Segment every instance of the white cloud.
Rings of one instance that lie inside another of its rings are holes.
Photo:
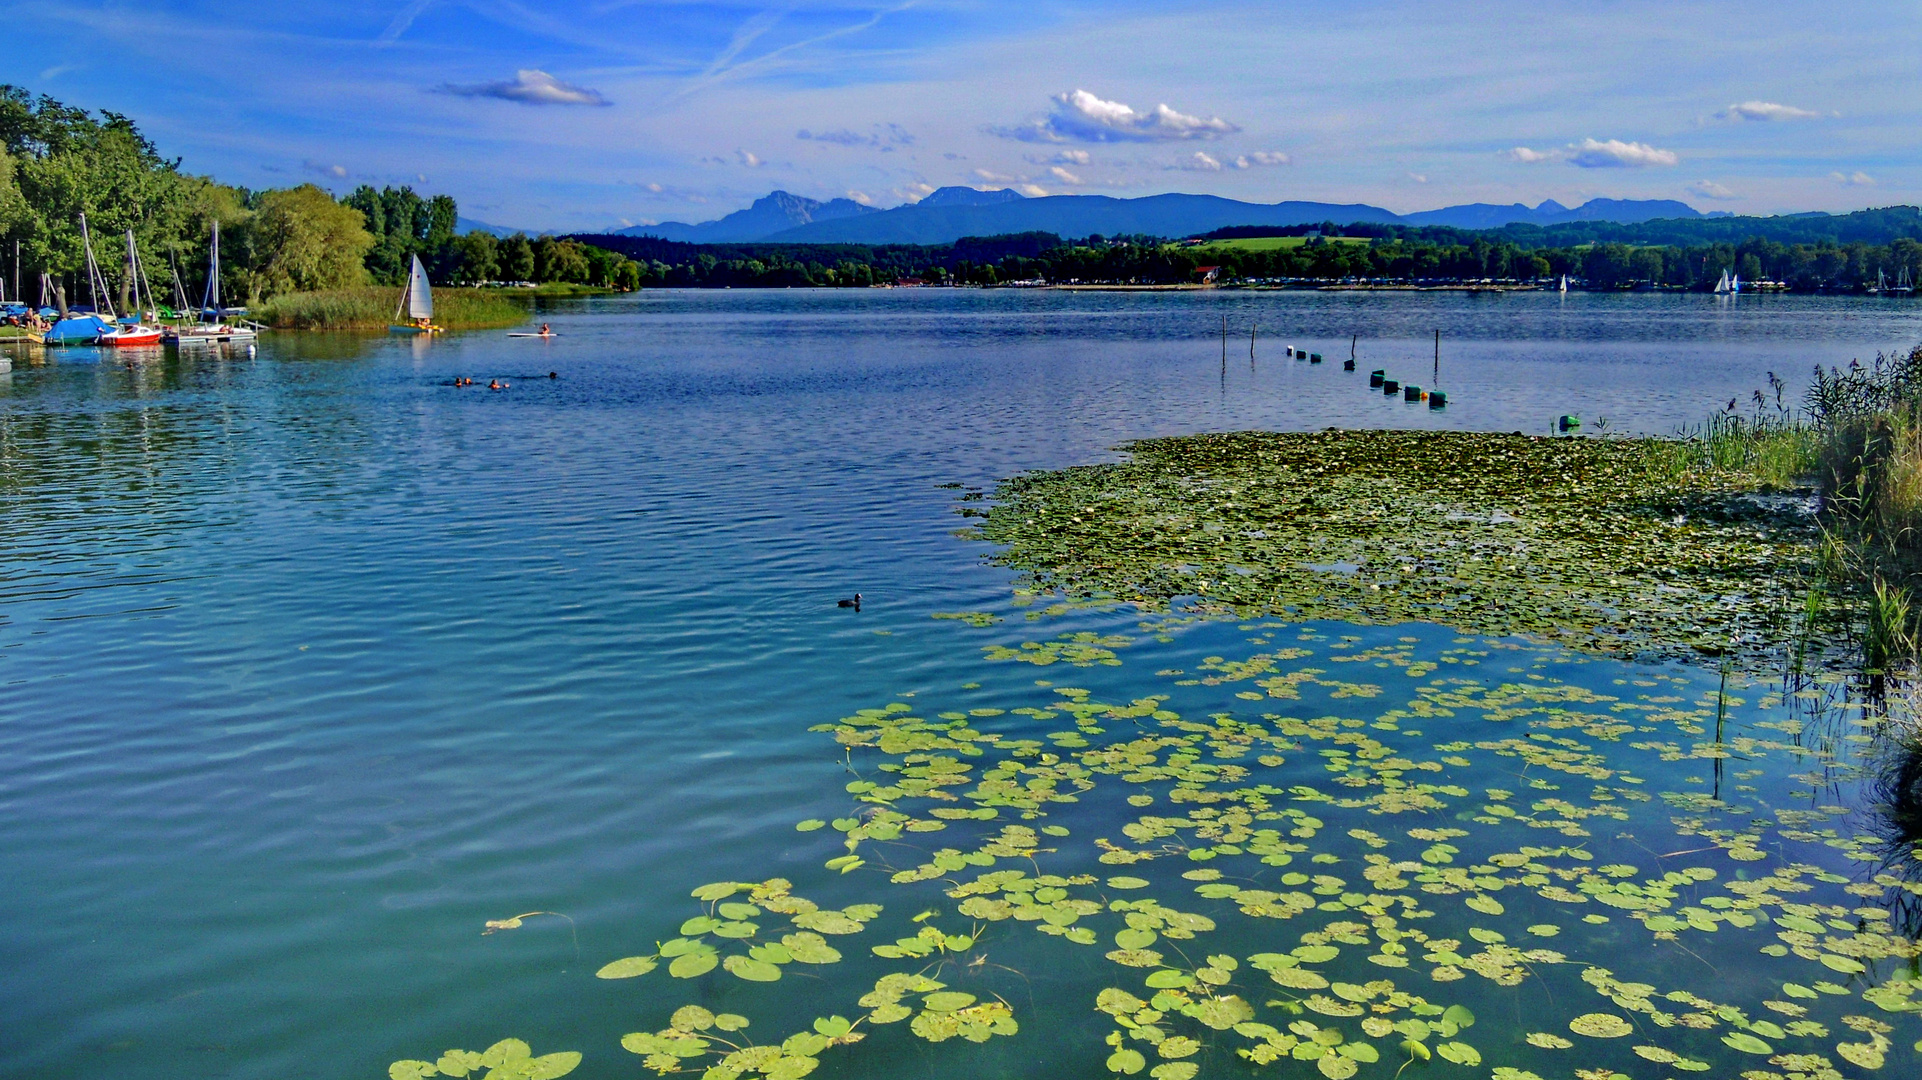
[[[1070,185],[1078,185],[1082,183],[1080,177],[1061,166],[1054,166],[1048,171],[1058,179]]]
[[[1845,186],[1858,186],[1867,187],[1876,185],[1876,180],[1872,177],[1865,173],[1859,171],[1846,175],[1840,172],[1830,173],[1830,179]]]
[[[864,206],[870,206],[873,202],[872,198],[864,192],[856,190],[850,190],[846,193],[848,198],[857,203]]]
[[[1732,200],[1740,197],[1737,193],[1723,185],[1709,180],[1703,179],[1688,185],[1687,190],[1700,197],[1715,200]]]
[[[1288,165],[1292,160],[1289,155],[1279,152],[1258,151],[1235,157],[1233,166],[1238,169],[1247,169],[1255,167]]]
[[[915,182],[895,189],[895,195],[905,201],[911,202],[918,201],[937,189],[933,185],[923,182]]]
[[[1091,164],[1091,155],[1089,151],[1077,149],[1065,149],[1059,151],[1054,155],[1053,160],[1056,164],[1087,166]]]
[[[1223,167],[1221,161],[1206,153],[1197,151],[1191,157],[1180,160],[1172,167],[1189,171],[1220,171]]]
[[[744,149],[737,149],[736,154],[737,159],[742,166],[749,168],[757,168],[764,164],[763,160],[755,154]]]
[[[1158,142],[1216,138],[1239,131],[1239,127],[1217,117],[1203,117],[1182,113],[1160,103],[1151,110],[1139,111],[1126,104],[1104,99],[1078,88],[1071,93],[1055,95],[1052,113],[1011,128],[988,128],[994,134],[1029,142]]]
[[[1037,185],[1030,183],[1024,183],[1019,186],[1019,190],[1024,194],[1030,197],[1045,197],[1050,194],[1047,190]]]
[[[1423,174],[1413,173],[1408,173],[1408,179],[1415,184],[1425,184],[1429,183],[1429,177]]]
[[[538,106],[607,106],[613,104],[598,91],[562,82],[546,72],[532,69],[521,69],[514,80],[466,85],[446,84],[439,88],[441,92],[464,97],[486,97]]]
[[[337,164],[330,164],[307,160],[302,163],[307,171],[326,177],[334,179],[346,179],[349,175],[349,170],[344,166]]]
[[[1821,113],[1776,103],[1753,100],[1731,105],[1715,115],[1719,119],[1733,122],[1752,121],[1777,121],[1821,118]]]
[[[1586,138],[1579,142],[1558,149],[1539,150],[1518,146],[1503,152],[1511,161],[1526,164],[1562,162],[1581,168],[1608,168],[1670,166],[1678,165],[1679,157],[1672,151],[1659,149],[1644,143]]]
[[[1018,182],[1023,178],[1015,176],[996,172],[983,168],[976,168],[972,172],[982,180],[992,183],[999,183],[1010,184]]]
[[[890,153],[897,147],[914,145],[915,137],[898,124],[876,124],[869,133],[855,132],[844,128],[824,131],[799,130],[795,136],[801,140],[822,142],[849,147],[876,149]]]
[[[1600,168],[1670,166],[1678,164],[1679,158],[1674,152],[1655,148],[1645,143],[1624,141],[1612,139],[1604,141],[1587,138],[1569,148],[1566,157],[1570,164],[1583,168]]]

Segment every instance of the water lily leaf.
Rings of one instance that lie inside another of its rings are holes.
[[[1356,1075],[1359,1067],[1353,1059],[1334,1054],[1326,1054],[1317,1059],[1316,1064],[1318,1071],[1329,1080],[1345,1080]]]
[[[743,939],[754,936],[758,929],[757,925],[751,922],[737,922],[722,923],[714,927],[711,931],[715,936],[732,939]]]
[[[795,961],[808,964],[826,964],[838,962],[843,955],[827,943],[826,939],[815,933],[801,932],[782,936],[781,943]]]
[[[1107,883],[1110,888],[1125,890],[1132,890],[1145,888],[1150,884],[1147,880],[1136,877],[1126,876],[1116,876],[1107,879]]]
[[[1747,1053],[1766,1056],[1773,1053],[1772,1047],[1762,1040],[1745,1032],[1736,1031],[1722,1035],[1722,1042],[1732,1048]]]
[[[1567,1049],[1573,1046],[1573,1042],[1553,1033],[1539,1032],[1534,1032],[1527,1035],[1524,1041],[1530,1045],[1545,1049]]]
[[[1765,1038],[1783,1039],[1787,1037],[1787,1033],[1778,1025],[1770,1021],[1764,1020],[1756,1020],[1749,1023],[1749,1030],[1754,1033]]]
[[[531,1047],[523,1040],[512,1038],[499,1041],[482,1053],[482,1067],[498,1068],[510,1062],[531,1059]]]
[[[1125,1048],[1115,1052],[1106,1061],[1106,1067],[1112,1072],[1124,1075],[1130,1075],[1141,1072],[1147,1065],[1146,1058],[1136,1050]]]
[[[1130,927],[1117,932],[1114,939],[1117,946],[1125,950],[1133,950],[1144,949],[1156,941],[1159,937],[1153,930]]]
[[[729,955],[723,963],[725,970],[744,980],[760,982],[770,982],[777,981],[783,976],[780,967],[774,964],[740,955]]]
[[[1425,1044],[1414,1039],[1407,1039],[1400,1044],[1400,1049],[1409,1055],[1411,1060],[1417,1060],[1425,1062],[1431,1059],[1432,1053]]]
[[[682,923],[679,929],[679,934],[684,937],[698,937],[712,932],[724,924],[721,920],[706,916],[699,916],[689,919]]]
[[[1552,937],[1560,934],[1560,928],[1552,924],[1537,924],[1527,927],[1528,932],[1534,935],[1542,937]]]
[[[1465,1043],[1451,1041],[1439,1043],[1434,1051],[1445,1059],[1456,1064],[1467,1066],[1473,1066],[1481,1064],[1481,1056],[1475,1048]]]
[[[1195,1039],[1184,1036],[1170,1036],[1162,1040],[1156,1047],[1158,1055],[1163,1058],[1174,1059],[1189,1057],[1199,1052],[1202,1044]]]
[[[1304,945],[1291,950],[1291,954],[1303,963],[1322,963],[1335,959],[1339,954],[1339,949],[1333,946],[1323,945]]]
[[[1819,999],[1819,993],[1811,988],[1796,983],[1784,983],[1782,987],[1783,992],[1786,996],[1807,999]]]
[[[744,1029],[750,1025],[749,1018],[737,1014],[725,1013],[715,1015],[715,1025],[719,1030],[731,1032]]]
[[[1269,971],[1269,978],[1279,985],[1293,989],[1316,990],[1328,987],[1328,980],[1319,974],[1303,968],[1276,968]]]
[[[1866,969],[1861,962],[1851,958],[1828,953],[1822,953],[1819,959],[1820,963],[1833,970],[1844,973],[1855,974],[1863,973]]]
[[[389,1064],[389,1080],[420,1080],[437,1075],[438,1071],[435,1063],[416,1060],[400,1060]]]
[[[737,921],[750,919],[757,916],[761,913],[761,909],[753,904],[734,902],[719,904],[717,910],[721,917],[728,920]]]
[[[1837,1043],[1836,1048],[1837,1053],[1846,1060],[1864,1069],[1880,1069],[1885,1062],[1885,1053],[1879,1044],[1863,1043]]]
[[[1625,1036],[1633,1032],[1633,1026],[1615,1014],[1591,1013],[1579,1016],[1570,1021],[1569,1027],[1576,1034],[1598,1038],[1613,1038]]]
[[[890,1003],[877,1006],[870,1012],[868,1019],[874,1024],[886,1024],[896,1022],[911,1015],[913,1010],[906,1006],[896,1003]]]
[[[1647,1060],[1661,1064],[1673,1063],[1681,1056],[1665,1048],[1646,1045],[1638,1045],[1633,1048],[1634,1053]]]
[[[1454,1025],[1461,1030],[1472,1027],[1476,1021],[1475,1014],[1465,1006],[1456,1004],[1446,1008],[1441,1016],[1443,1021]]]
[[[1196,980],[1191,974],[1173,969],[1163,969],[1150,973],[1144,980],[1147,987],[1158,989],[1171,989],[1192,986]]]
[[[836,1015],[825,1018],[817,1018],[813,1024],[814,1031],[829,1039],[837,1039],[848,1034],[852,1029],[852,1023],[843,1017]]]
[[[433,1064],[441,1074],[452,1077],[463,1077],[476,1070],[482,1068],[483,1054],[471,1051],[449,1049]]]
[[[688,1005],[680,1008],[671,1016],[669,1025],[673,1030],[685,1032],[696,1032],[713,1027],[715,1023],[715,1015],[710,1011],[698,1005]]]
[[[816,931],[823,934],[844,935],[859,933],[864,929],[864,923],[848,916],[842,912],[830,910],[816,910],[798,914],[793,917],[794,924],[802,929]]]
[[[946,991],[927,995],[923,1000],[924,1008],[934,1012],[951,1012],[965,1008],[975,1002],[975,996],[964,992]]]
[[[703,901],[714,901],[724,899],[739,892],[752,889],[752,885],[733,882],[719,882],[701,886],[692,891],[692,896]]]
[[[1181,1012],[1216,1030],[1229,1030],[1238,1024],[1254,1019],[1254,1008],[1239,996],[1227,995],[1219,997],[1206,998],[1183,1006]]]
[[[1488,915],[1497,916],[1504,914],[1505,909],[1501,903],[1492,897],[1485,894],[1477,894],[1465,901],[1465,906]]]
[[[749,954],[753,959],[774,964],[784,964],[793,962],[793,956],[790,951],[781,944],[768,942],[750,948]]]
[[[782,1056],[765,1073],[767,1080],[796,1080],[809,1074],[817,1068],[819,1063],[817,1059],[812,1057],[804,1057]]]
[[[596,973],[596,977],[604,979],[622,979],[635,977],[649,973],[657,967],[657,958],[649,956],[635,956],[617,960],[604,965]]]
[[[675,958],[669,965],[669,974],[676,978],[694,978],[713,970],[719,962],[717,954],[712,951],[688,953]]]
[[[1107,959],[1124,966],[1145,968],[1159,966],[1163,959],[1162,954],[1154,950],[1134,949],[1116,949],[1105,954]]]
[[[1193,1062],[1179,1061],[1177,1062],[1165,1062],[1150,1070],[1150,1076],[1157,1080],[1192,1080],[1199,1073],[1199,1066]]]
[[[797,823],[795,827],[797,831],[806,832],[810,832],[818,830],[826,826],[827,822],[820,819],[807,819]]]
[[[1379,1061],[1380,1057],[1379,1051],[1370,1043],[1357,1041],[1355,1042],[1345,1042],[1337,1047],[1337,1052],[1358,1062],[1365,1063],[1373,1063]]]

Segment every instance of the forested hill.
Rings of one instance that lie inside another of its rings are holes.
[[[1476,240],[1509,242],[1528,247],[1569,247],[1602,242],[1641,245],[1684,246],[1735,244],[1756,239],[1779,244],[1886,244],[1899,239],[1922,239],[1922,211],[1913,206],[1900,205],[1836,215],[1817,213],[1767,217],[1666,218],[1628,224],[1599,221],[1568,222],[1545,226],[1514,224],[1491,230],[1465,230],[1445,227],[1369,226],[1345,227],[1347,235],[1391,236],[1439,243],[1471,243]]]

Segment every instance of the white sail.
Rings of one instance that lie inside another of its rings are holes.
[[[1728,270],[1724,269],[1713,291],[1717,294],[1723,294],[1730,291],[1730,284]]]
[[[1739,293],[1740,289],[1740,281],[1739,274],[1731,276],[1729,292],[1734,293]]]
[[[407,288],[408,314],[412,319],[431,319],[433,315],[433,305],[431,289],[424,267],[416,254],[412,259]]]
[[[1565,294],[1568,290],[1568,279],[1565,273],[1561,278],[1559,286],[1559,291]]]

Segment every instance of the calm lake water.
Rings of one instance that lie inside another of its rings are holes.
[[[950,986],[1009,1000],[1023,1031],[985,1044],[922,1042],[901,1022],[822,1056],[819,1076],[1105,1076],[1110,1023],[1091,1008],[1102,986],[1142,988],[1143,971],[1104,960],[1119,916],[1087,917],[1099,946],[960,915],[941,881],[895,886],[874,865],[911,869],[944,844],[968,851],[1018,814],[861,849],[873,865],[837,874],[840,835],[793,828],[856,811],[848,782],[890,776],[811,727],[900,701],[922,716],[976,710],[980,731],[1039,740],[1073,722],[1039,717],[1070,686],[1111,704],[1158,696],[1185,719],[1350,717],[1395,753],[1442,761],[1431,778],[1478,794],[1413,818],[1306,804],[1324,823],[1287,871],[1227,853],[1206,864],[1253,888],[1294,870],[1360,882],[1371,829],[1398,861],[1432,849],[1408,828],[1453,829],[1461,866],[1524,845],[1574,845],[1560,825],[1500,833],[1480,791],[1554,781],[1586,806],[1595,782],[1456,741],[1572,737],[1655,796],[1586,828],[1594,864],[1635,865],[1634,879],[1704,865],[1728,883],[1799,863],[1859,884],[1874,858],[1837,840],[1869,821],[1847,768],[1801,782],[1825,748],[1844,759],[1868,737],[1832,717],[1827,744],[1746,747],[1741,780],[1685,753],[1708,710],[1764,741],[1815,723],[1759,687],[1720,700],[1714,671],[1642,668],[1457,637],[1442,628],[1169,624],[1142,630],[1138,613],[1086,611],[1029,619],[979,546],[954,537],[955,483],[984,488],[1013,472],[1105,460],[1124,438],[1211,430],[1407,426],[1545,432],[1561,412],[1619,431],[1671,432],[1783,375],[1797,394],[1811,369],[1922,342],[1922,305],[1825,298],[1402,294],[899,292],[659,292],[545,311],[559,340],[267,335],[255,356],[160,357],[128,366],[85,349],[17,359],[0,387],[0,858],[8,918],[0,935],[0,1076],[325,1078],[386,1076],[388,1062],[514,1037],[586,1055],[578,1077],[643,1076],[619,1036],[658,1029],[686,1002],[747,1014],[764,1042],[856,1005],[879,975],[929,963],[879,959],[868,948],[916,933],[915,913],[953,934],[979,924],[985,963],[943,968]],[[1776,929],[1726,927],[1656,947],[1631,910],[1549,900],[1510,884],[1502,927],[1568,955],[1519,987],[1361,962],[1330,979],[1391,979],[1439,1004],[1470,1004],[1482,1061],[1556,1076],[1603,1064],[1638,1077],[1667,1075],[1616,1040],[1568,1036],[1568,1018],[1612,1007],[1579,979],[1584,964],[1643,968],[1618,974],[1736,1004],[1755,1019],[1782,981],[1838,980],[1799,1006],[1831,1033],[1768,1040],[1833,1058],[1839,1039],[1889,1041],[1887,1075],[1915,1075],[1917,1021],[1855,997],[1892,964],[1872,954],[1866,974],[1758,955]],[[885,904],[869,931],[834,940],[848,959],[762,985],[727,976],[600,981],[595,969],[675,936],[701,883],[779,877],[820,905]],[[1231,899],[1196,896],[1188,858],[1103,866],[1092,843],[1144,813],[1183,814],[1159,786],[1103,776],[1083,800],[1046,809],[1073,836],[1027,872],[1150,878],[1148,895],[1221,924],[1186,952],[1243,956],[1235,987],[1278,1029],[1293,1021],[1246,956],[1290,949],[1327,914],[1244,919]],[[1748,827],[1688,801],[1712,789],[1736,802],[1808,810],[1806,852],[1770,835],[1756,861],[1725,856]],[[1241,659],[1286,648],[1320,671],[1292,699],[1210,676],[1209,657]],[[992,661],[983,650],[1077,632],[1107,635],[1118,665]],[[1435,713],[1436,678],[1546,686],[1496,737],[1478,690]],[[1299,734],[1259,783],[1343,791],[1320,736]],[[1436,329],[1450,406],[1440,413],[1366,391],[1368,369],[1430,386]],[[1713,1057],[1716,1076],[1764,1063],[1685,1025],[1651,1039]],[[1467,938],[1460,896],[1417,891],[1434,937]],[[1252,1075],[1226,1031],[1197,1057],[1204,1075]],[[1588,732],[1605,715],[1638,717],[1639,736]],[[1527,1032],[1558,1032],[1583,1045],[1563,1052],[1522,1041]],[[1829,883],[1799,901],[1870,905]],[[1867,1012],[1894,1033],[1851,1029],[1838,1017]],[[952,611],[1005,615],[993,626],[931,617]],[[519,928],[483,936],[485,922],[536,911]],[[1290,343],[1325,354],[1319,367],[1283,358]],[[1391,1075],[1398,1051],[1359,1075]]]

